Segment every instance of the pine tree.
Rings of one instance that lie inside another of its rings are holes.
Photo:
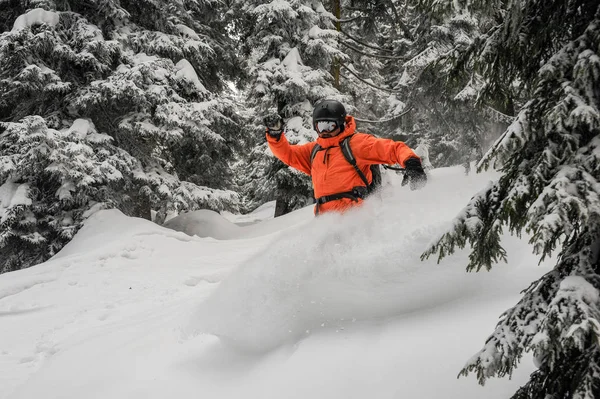
[[[366,115],[369,130],[381,136],[402,140],[415,147],[421,144],[428,146],[435,165],[444,166],[462,163],[468,166],[470,160],[481,156],[482,148],[488,145],[489,136],[494,134],[484,108],[477,104],[483,82],[470,65],[466,69],[456,68],[457,58],[464,58],[480,34],[481,24],[478,19],[462,8],[447,7],[445,2],[391,1],[352,0],[343,3],[342,46],[349,51],[350,60],[343,65],[342,73],[345,91],[354,96],[358,115]]]
[[[2,221],[0,251],[12,259],[10,269],[25,267],[46,259],[58,250],[81,224],[85,213],[97,202],[117,207],[129,215],[151,218],[151,212],[157,212],[159,222],[169,212],[208,207],[216,210],[237,208],[238,196],[232,190],[232,174],[230,166],[241,132],[234,104],[219,95],[225,86],[225,79],[234,79],[240,74],[232,42],[226,33],[227,21],[221,9],[223,3],[214,0],[184,1],[43,1],[11,0],[0,11],[0,116],[2,140],[0,186],[22,187],[28,198]],[[16,143],[20,141],[56,151],[70,151],[84,158],[98,153],[98,159],[90,158],[91,164],[106,162],[105,157],[115,157],[122,161],[113,165],[122,177],[116,187],[91,166],[77,168],[70,164],[66,156],[57,161],[52,154],[37,157],[38,166]],[[85,142],[86,147],[74,150],[84,139],[64,136],[78,120],[86,120],[95,133],[111,140]],[[57,228],[59,222],[34,222],[26,214],[31,212],[41,221],[45,212],[58,218],[61,212],[73,212],[67,229]],[[34,235],[36,247],[35,255],[20,249],[14,242],[31,243]],[[73,181],[73,200],[61,196],[66,181]],[[31,173],[24,173],[7,165],[30,164]],[[76,178],[69,175],[69,167],[83,175]],[[54,176],[46,182],[35,175]],[[93,184],[94,190],[88,189],[85,184]]]
[[[347,55],[347,60],[340,64],[341,90],[351,97],[352,112],[357,120],[359,129],[367,129],[369,133],[384,137],[389,137],[389,131],[378,121],[391,117],[387,113],[389,106],[388,102],[393,90],[387,87],[386,79],[383,73],[385,66],[388,62],[399,62],[398,58],[393,55],[390,38],[394,33],[395,20],[389,16],[386,2],[352,1],[346,1],[341,2],[339,31],[340,35],[339,42],[342,48]]]
[[[314,140],[315,134],[311,126],[313,103],[324,98],[344,99],[335,87],[331,70],[334,63],[345,56],[338,48],[336,31],[333,24],[334,17],[319,1],[281,0],[271,1],[253,0],[238,3],[241,13],[247,19],[240,29],[245,40],[244,47],[249,69],[248,104],[254,111],[255,118],[250,122],[255,143],[247,162],[242,165],[247,178],[245,190],[249,198],[249,207],[255,207],[267,201],[278,199],[278,215],[312,203],[312,191],[310,178],[295,170],[287,167],[271,155],[264,138],[265,130],[262,119],[266,116],[279,115],[286,121],[286,137],[293,143],[301,143]]]
[[[485,84],[484,80],[465,59],[481,35],[481,30],[487,21],[455,3],[422,1],[397,2],[406,22],[401,36],[394,41],[396,54],[404,56],[404,61],[399,68],[393,64],[388,65],[388,72],[396,76],[394,86],[400,93],[399,97],[413,110],[403,119],[401,124],[396,124],[399,134],[405,134],[411,140],[426,144],[430,150],[432,161],[436,166],[463,164],[468,167],[470,161],[481,158],[490,126],[488,119],[478,103],[480,92]]]
[[[0,235],[0,258],[4,260],[0,272],[19,269],[23,264],[28,265],[38,263],[51,257],[71,239],[78,227],[78,223],[90,208],[115,206],[114,199],[119,198],[116,194],[128,181],[123,174],[140,166],[138,161],[122,150],[111,144],[113,140],[110,136],[98,133],[91,121],[80,119],[76,120],[70,128],[59,131],[48,128],[43,118],[39,116],[28,116],[20,123],[7,123],[5,132],[0,137],[0,181],[5,182],[0,187]]]
[[[514,234],[528,233],[535,253],[543,259],[559,250],[558,262],[552,271],[530,285],[517,305],[506,311],[482,350],[467,363],[462,373],[475,372],[482,384],[488,377],[510,375],[526,350],[534,353],[538,367],[527,384],[515,394],[513,398],[600,398],[600,7],[596,0],[530,1],[506,3],[506,9],[494,14],[499,22],[493,25],[473,53],[473,59],[488,82],[483,94],[491,98],[500,98],[516,81],[528,100],[519,111],[514,121],[483,159],[482,167],[496,166],[504,173],[499,180],[477,194],[455,220],[454,225],[425,255],[438,253],[441,258],[468,244],[472,246],[468,270],[490,269],[495,263],[508,257],[500,242],[501,233],[506,227]],[[490,13],[489,2],[472,4]]]

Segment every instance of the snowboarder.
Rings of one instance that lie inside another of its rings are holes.
[[[404,143],[375,137],[371,135],[357,132],[354,118],[346,113],[344,106],[336,100],[323,100],[314,105],[312,125],[318,134],[317,141],[301,145],[292,145],[286,140],[282,120],[264,121],[267,126],[266,138],[269,146],[274,155],[286,164],[311,176],[316,201],[315,214],[332,211],[343,211],[353,206],[361,204],[366,195],[372,191],[373,175],[370,165],[387,164],[399,164],[405,168],[405,176],[411,189],[418,189],[424,186],[427,180],[420,158]]]

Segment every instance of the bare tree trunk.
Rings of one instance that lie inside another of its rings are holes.
[[[286,202],[281,198],[277,198],[276,201],[274,216],[275,217],[281,216],[290,212],[290,211]]]
[[[152,220],[151,213],[151,204],[150,199],[146,193],[139,193],[139,197],[135,198],[135,203],[134,207],[133,216],[143,218],[147,220]]]
[[[341,0],[331,0],[331,10],[332,14],[336,17],[338,21],[336,21],[335,26],[337,31],[340,32],[341,30],[341,24],[339,21],[341,18]],[[331,71],[332,75],[334,79],[334,87],[339,90],[340,84],[340,72],[341,64],[339,60],[335,59],[332,64]]]

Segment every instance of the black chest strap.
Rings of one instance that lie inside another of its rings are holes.
[[[350,191],[339,193],[329,195],[316,198],[316,214],[319,214],[320,205],[329,202],[346,198],[350,199],[355,202],[359,202],[359,199],[364,199],[365,195],[367,194],[367,190],[363,187],[359,186]]]

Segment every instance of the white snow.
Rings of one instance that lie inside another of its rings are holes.
[[[135,66],[136,65],[147,63],[155,63],[159,61],[160,60],[158,56],[151,55],[147,55],[147,54],[142,52],[140,53],[136,53],[132,55],[132,60]],[[126,69],[130,68],[128,67],[130,66],[123,65]],[[120,64],[119,68],[122,66]]]
[[[166,222],[164,226],[174,230],[183,232],[189,235],[195,235],[199,237],[210,237],[221,240],[226,240],[257,237],[280,232],[288,227],[308,222],[313,212],[311,208],[307,207],[301,211],[296,212],[276,218],[271,217],[261,223],[255,223],[259,220],[254,219],[254,222],[248,222],[252,220],[251,216],[244,222],[239,222],[245,218],[237,217],[238,222],[234,223],[216,212],[209,210],[201,210],[182,214]],[[265,210],[263,213],[273,214],[274,208],[269,210]]]
[[[289,71],[298,72],[300,69],[299,65],[304,65],[299,52],[297,48],[295,47],[291,49],[282,62],[282,63]]]
[[[334,37],[337,35],[337,31],[329,29],[321,29],[318,25],[314,25],[309,31],[307,36],[311,39],[320,39]]]
[[[24,14],[19,16],[15,21],[12,30],[13,32],[22,29],[28,28],[35,25],[42,24],[46,24],[53,27],[57,25],[59,21],[59,13],[51,11],[47,11],[41,8],[36,8]]]
[[[88,133],[96,133],[96,130],[92,122],[86,119],[76,119],[66,133],[81,140],[85,138]]]
[[[557,294],[557,301],[565,297],[574,296],[574,293],[578,293],[579,300],[588,304],[597,303],[600,298],[598,294],[598,290],[584,278],[580,276],[567,276],[560,282],[559,294]]]
[[[189,61],[182,59],[176,65],[177,72],[176,74],[176,78],[192,84],[198,92],[203,93],[208,92],[204,86],[200,81],[193,67]]]
[[[421,162],[425,171],[429,171],[433,169],[433,165],[431,163],[428,150],[428,146],[424,143],[420,143],[414,150],[415,153],[421,158]]]
[[[177,29],[181,34],[194,40],[201,40],[201,39],[195,31],[187,26],[182,24],[177,24],[176,27]]]
[[[506,235],[503,242],[509,253],[509,262],[484,273],[466,274],[467,251],[462,251],[438,264],[433,259],[421,262],[418,257],[436,235],[443,231],[473,194],[497,174],[464,176],[461,167],[432,170],[429,185],[420,191],[411,191],[396,182],[355,212],[313,218],[310,207],[279,218],[272,218],[273,202],[257,211],[246,226],[234,225],[216,213],[197,213],[190,219],[203,221],[200,230],[214,237],[191,236],[107,209],[95,212],[71,242],[49,262],[24,270],[0,275],[0,398],[152,398],[201,396],[208,398],[436,398],[485,399],[506,398],[525,382],[534,367],[530,358],[524,359],[511,380],[493,380],[480,388],[474,378],[455,378],[463,365],[484,343],[501,313],[520,299],[519,292],[549,269],[548,265],[539,267],[526,241]],[[259,212],[267,219],[257,223]]]
[[[4,222],[10,209],[19,205],[31,205],[32,201],[28,196],[29,188],[29,184],[21,184],[13,182],[9,179],[0,186],[0,223]]]
[[[239,215],[226,211],[222,211],[221,215],[231,222],[240,225],[256,223],[265,220],[274,218],[275,201],[271,201],[264,204],[258,207],[254,210],[248,214],[244,215]]]

